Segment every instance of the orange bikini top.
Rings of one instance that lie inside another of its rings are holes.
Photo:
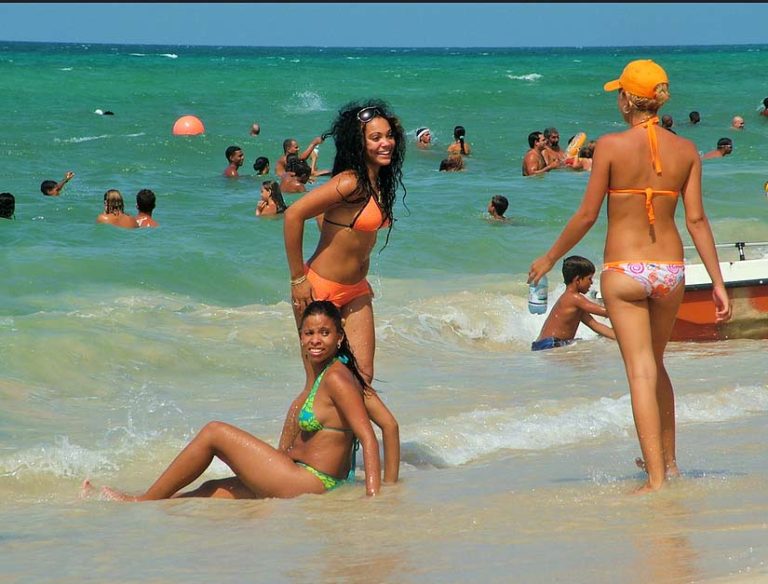
[[[655,224],[655,216],[652,204],[653,195],[676,196],[680,193],[676,191],[657,190],[650,188],[644,189],[608,189],[608,194],[616,193],[633,194],[644,194],[646,197],[646,210],[650,224]],[[652,164],[657,175],[662,175],[661,163],[658,151],[658,144],[656,132],[656,125],[659,121],[659,117],[655,116],[639,124],[646,128],[650,147]]]
[[[385,219],[384,215],[375,196],[370,196],[366,204],[361,207],[349,225],[338,223],[325,218],[325,221],[338,226],[365,232],[372,232],[390,225],[389,221]]]

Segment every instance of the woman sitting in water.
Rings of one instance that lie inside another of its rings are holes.
[[[263,181],[261,191],[261,199],[258,204],[255,213],[258,216],[263,216],[274,215],[282,213],[286,210],[287,206],[282,196],[279,183],[275,181]]]
[[[337,487],[354,478],[355,453],[359,442],[363,451],[366,495],[373,496],[379,492],[381,480],[378,443],[363,401],[368,386],[358,370],[343,329],[339,310],[331,302],[317,301],[309,304],[302,314],[299,332],[302,352],[309,365],[305,385],[290,407],[277,448],[239,428],[223,422],[209,422],[180,453],[147,491],[137,496],[131,496],[109,487],[102,487],[102,495],[110,500],[141,501],[183,497],[205,497],[239,499],[270,498],[290,498],[309,493],[321,494]],[[203,474],[216,455],[236,473],[234,477],[207,481],[191,491],[179,492]],[[85,481],[84,494],[91,489],[90,481]]]

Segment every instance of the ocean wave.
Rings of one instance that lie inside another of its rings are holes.
[[[377,332],[384,343],[393,337],[404,337],[409,341],[419,344],[436,342],[445,344],[486,342],[521,348],[529,350],[531,340],[537,337],[548,312],[542,315],[533,315],[527,309],[527,286],[508,286],[506,290],[483,290],[465,291],[435,296],[416,302],[411,302],[391,316],[377,313]],[[565,289],[561,283],[550,290],[547,310],[549,311]],[[586,326],[579,326],[577,337],[584,339],[595,339],[598,335]],[[597,317],[602,323],[608,320]]]
[[[81,143],[86,142],[103,139],[109,137],[109,135],[101,135],[97,136],[93,136],[75,137],[64,139],[55,138],[53,142],[64,143]]]
[[[542,78],[542,74],[533,73],[522,75],[514,75],[508,74],[507,77],[512,80],[535,81],[537,81]]]
[[[152,56],[159,56],[166,57],[172,59],[177,59],[178,55],[177,54],[169,53],[147,54],[143,53],[129,53],[129,56],[143,57]]]
[[[526,407],[473,411],[437,420],[424,420],[417,429],[401,428],[403,461],[417,467],[448,467],[462,465],[502,450],[539,451],[612,436],[625,437],[634,433],[630,394],[626,394],[616,399],[605,397],[599,399],[567,404],[559,401],[539,402]],[[768,393],[762,385],[732,388],[704,394],[690,394],[677,397],[677,424],[721,422],[768,410]]]
[[[463,465],[504,450],[539,451],[613,437],[626,438],[634,434],[630,395],[626,394],[618,398],[603,397],[595,400],[575,399],[567,403],[557,400],[545,400],[523,407],[471,411],[439,419],[422,420],[417,424],[401,425],[402,462],[420,469],[453,467]],[[129,416],[127,423],[113,426],[98,444],[87,446],[74,443],[66,436],[56,436],[48,443],[0,456],[0,477],[25,483],[44,478],[80,478],[113,475],[133,468],[156,464],[158,460],[170,460],[192,437],[192,429],[179,430],[180,412],[170,400],[155,400],[152,404],[145,394],[139,394],[133,399],[140,408],[148,408],[146,415]],[[677,424],[717,423],[768,411],[768,393],[765,387],[754,385],[701,394],[689,394],[677,397]],[[222,461],[215,461],[209,472],[222,477],[231,472]]]

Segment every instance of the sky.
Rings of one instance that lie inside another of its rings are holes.
[[[0,3],[0,41],[70,42],[81,43],[239,46],[384,47],[560,47],[767,44],[768,3],[463,3],[307,3]]]

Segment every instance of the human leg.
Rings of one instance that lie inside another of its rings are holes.
[[[351,349],[357,362],[358,368],[364,379],[370,384],[373,378],[374,370],[375,338],[374,320],[371,295],[358,297],[341,307],[341,313],[344,320],[344,329]]]
[[[616,335],[628,379],[634,420],[643,458],[646,464],[648,479],[640,491],[660,489],[665,479],[664,458],[661,437],[661,423],[657,393],[658,369],[654,351],[649,309],[644,286],[630,277],[616,271],[605,271],[601,276],[601,289],[611,322]]]
[[[287,454],[274,448],[265,442],[234,426],[221,422],[210,422],[200,431],[145,493],[136,497],[131,497],[109,488],[102,490],[110,498],[141,501],[169,498],[201,476],[216,455],[229,466],[243,485],[250,491],[253,497],[276,497],[289,498],[305,493],[322,493],[324,489],[319,481],[296,464]],[[243,489],[233,487],[229,494],[236,495],[243,494]],[[218,489],[208,491],[197,489],[201,497]]]
[[[673,289],[665,297],[649,299],[649,309],[654,355],[657,365],[658,376],[657,383],[657,397],[660,412],[662,444],[665,464],[666,476],[670,477],[679,476],[679,471],[676,460],[676,440],[675,401],[673,387],[663,360],[665,350],[675,322],[676,315],[684,294],[684,285],[679,285]]]

